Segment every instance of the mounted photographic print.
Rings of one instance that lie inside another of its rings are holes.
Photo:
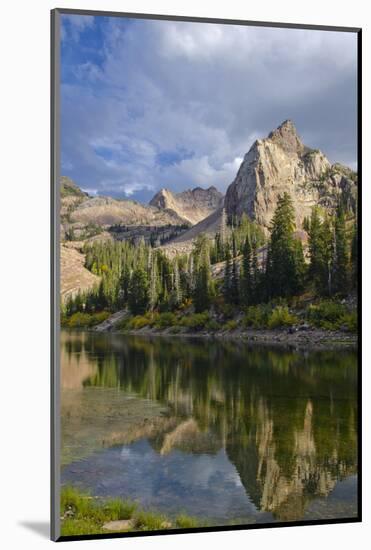
[[[57,9],[52,12],[52,534],[54,541],[360,521],[359,442],[360,371],[358,331],[360,282],[360,187],[361,29]]]

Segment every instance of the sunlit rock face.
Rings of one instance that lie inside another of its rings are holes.
[[[304,218],[309,216],[314,205],[320,205],[328,209],[335,208],[340,198],[349,208],[355,208],[357,191],[356,174],[349,169],[338,164],[332,165],[321,151],[307,147],[302,143],[292,122],[288,120],[284,122],[265,139],[256,140],[244,158],[235,179],[228,188],[225,199],[225,207],[229,217],[240,217],[244,211],[249,217],[268,229],[280,195],[286,192],[290,194],[295,210],[297,227],[301,229]]]
[[[198,223],[207,217],[221,207],[223,203],[223,194],[217,190],[213,185],[207,189],[198,187],[193,189],[186,190],[180,193],[174,193],[168,189],[161,189],[152,199],[149,204],[159,209],[169,212],[173,212],[181,218],[193,225]]]

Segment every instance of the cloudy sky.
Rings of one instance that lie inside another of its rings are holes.
[[[63,15],[61,33],[61,112],[62,174],[69,176],[87,192],[148,201],[161,186],[177,191],[197,186],[206,187],[213,185],[224,191],[233,180],[244,155],[255,139],[264,137],[287,118],[292,119],[305,144],[322,150],[332,162],[339,161],[356,169],[356,34],[346,33],[179,22],[141,20],[70,15]]]

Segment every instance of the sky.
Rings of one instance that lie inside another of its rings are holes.
[[[356,170],[357,101],[357,39],[354,33],[149,20],[80,15],[62,15],[61,30],[61,174],[71,177],[82,189],[92,194],[134,199],[143,202],[148,202],[158,190],[165,187],[175,192],[199,186],[205,188],[214,185],[224,193],[233,180],[244,156],[256,139],[265,137],[286,119],[292,119],[305,145],[323,150],[331,162],[340,162]]]

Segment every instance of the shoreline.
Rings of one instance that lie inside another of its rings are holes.
[[[293,348],[322,349],[345,348],[358,349],[358,334],[342,331],[330,331],[313,328],[305,330],[299,330],[292,332],[287,329],[253,329],[207,332],[209,331],[200,331],[194,332],[184,331],[172,332],[171,328],[161,329],[156,329],[145,327],[141,329],[133,330],[116,330],[114,329],[103,332],[118,335],[127,335],[153,337],[171,337],[202,338],[211,340],[215,339],[222,340],[237,340],[254,345],[263,345]],[[91,332],[99,332],[92,329]]]

